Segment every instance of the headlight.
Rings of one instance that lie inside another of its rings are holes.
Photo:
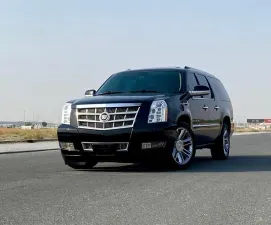
[[[71,106],[73,104],[69,103],[66,103],[63,108],[62,113],[62,124],[68,124],[69,126],[70,122]]]
[[[165,122],[167,121],[167,115],[168,111],[167,104],[164,100],[157,100],[153,101],[151,106],[148,118],[148,123],[152,123]]]

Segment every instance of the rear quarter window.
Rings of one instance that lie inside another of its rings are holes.
[[[215,94],[219,99],[223,101],[227,101],[230,102],[230,98],[224,86],[221,81],[215,78],[207,77],[209,78],[207,78],[212,88],[215,92]]]

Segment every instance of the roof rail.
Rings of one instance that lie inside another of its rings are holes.
[[[208,74],[210,74],[208,72],[195,68],[187,66],[185,66],[184,69],[189,69],[196,70],[200,72],[202,72]]]

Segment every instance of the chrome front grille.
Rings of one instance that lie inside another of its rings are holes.
[[[99,104],[81,105],[77,105],[76,113],[77,115],[77,123],[79,128],[89,129],[102,130],[116,129],[127,128],[133,127],[137,115],[140,108],[140,104],[132,103],[131,104],[127,103],[117,104]]]

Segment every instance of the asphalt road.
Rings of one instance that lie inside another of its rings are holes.
[[[76,171],[65,166],[58,151],[0,155],[0,224],[36,224],[96,224],[120,225],[135,224],[149,225],[156,224],[209,224],[243,225],[271,224],[271,134],[258,134],[246,136],[235,136],[232,140],[231,158],[226,161],[212,161],[208,149],[198,153],[193,165],[188,171],[155,171],[136,165],[99,163],[96,169],[89,171]]]

